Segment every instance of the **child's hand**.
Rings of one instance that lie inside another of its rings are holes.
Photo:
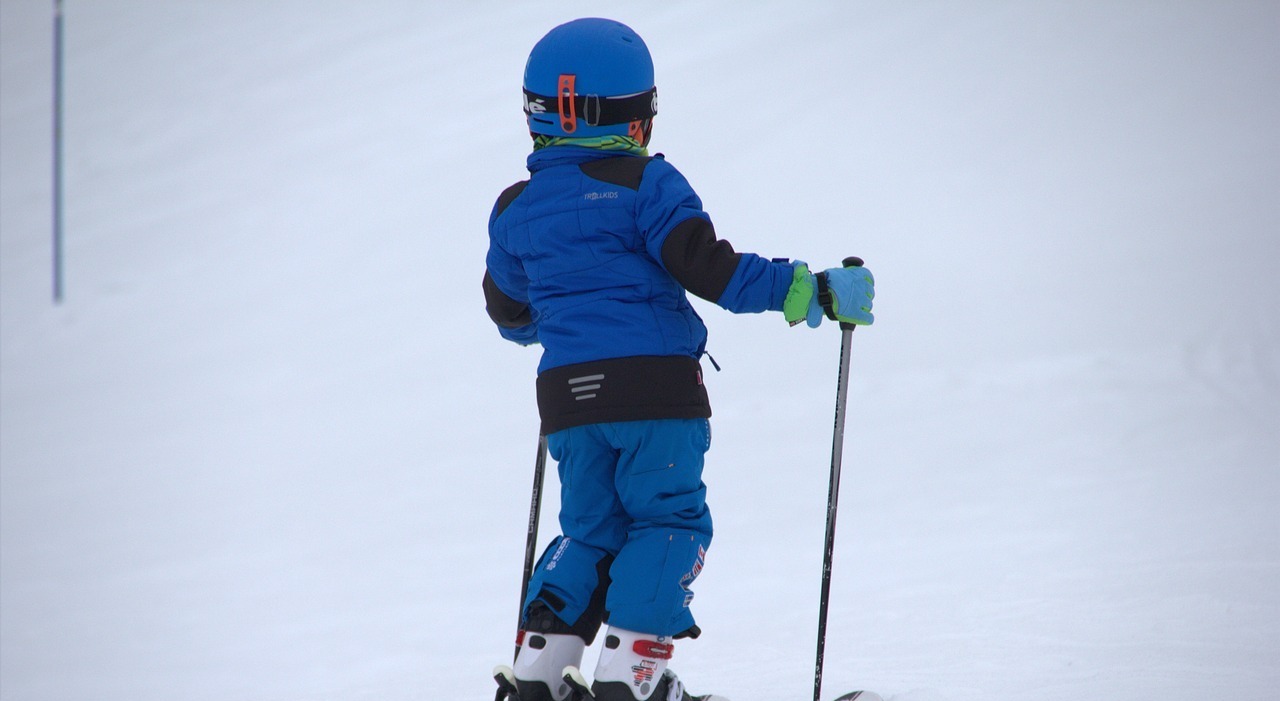
[[[875,295],[873,274],[864,267],[858,266],[827,269],[822,275],[826,276],[827,286],[831,299],[829,313],[833,314],[837,321],[861,325],[871,325],[874,321],[874,316],[871,312],[872,302]],[[810,326],[817,326],[811,319]]]
[[[819,274],[825,277],[830,300],[830,312],[838,321],[860,325],[870,325],[875,321],[871,311],[874,294],[874,277],[864,266],[829,269]],[[783,304],[784,319],[793,326],[805,320],[812,329],[819,326],[826,311],[818,298],[818,286],[817,277],[809,271],[807,264],[797,261],[794,265],[793,280]]]

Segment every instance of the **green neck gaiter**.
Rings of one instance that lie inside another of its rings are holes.
[[[648,156],[648,149],[641,145],[639,141],[632,137],[619,135],[609,135],[594,137],[572,137],[537,135],[534,140],[534,150],[555,146],[574,146],[592,148],[607,151],[618,151],[640,156]]]

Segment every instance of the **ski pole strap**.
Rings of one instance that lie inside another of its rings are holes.
[[[525,115],[540,114],[557,114],[568,120],[580,116],[588,126],[600,126],[620,124],[651,118],[656,115],[656,88],[632,95],[613,97],[602,97],[594,94],[582,95],[573,93],[572,81],[568,84],[569,94],[552,97],[541,95],[524,90],[525,103],[524,108]]]
[[[828,319],[835,321],[837,318],[833,305],[833,296],[830,291],[827,278],[827,273],[821,272],[815,275],[817,290],[817,300]]]

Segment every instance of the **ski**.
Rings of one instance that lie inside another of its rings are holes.
[[[493,670],[493,677],[499,688],[495,701],[519,701],[514,672],[510,666],[500,665]],[[572,667],[566,669],[564,679],[570,688],[570,695],[566,701],[595,701],[588,682],[578,668]],[[832,701],[884,701],[883,697],[873,692],[861,690],[847,693]]]
[[[506,700],[519,701],[519,696],[513,669],[505,665],[499,665],[493,669],[493,678],[499,687],[494,701],[502,701]]]
[[[833,701],[884,701],[882,697],[873,692],[865,691],[855,691],[841,696]]]
[[[595,698],[590,689],[590,685],[577,667],[567,667],[564,671],[564,681],[570,686],[570,695],[566,701],[594,701]]]
[[[565,701],[597,701],[591,689],[589,684],[579,669],[575,667],[565,667],[563,680],[570,686],[570,694]],[[662,699],[656,692],[652,701],[670,701],[675,698],[684,701],[727,701],[724,697],[712,695],[695,696],[687,693],[676,681],[675,691],[669,690],[661,693]],[[666,674],[673,680],[676,679],[669,670]]]

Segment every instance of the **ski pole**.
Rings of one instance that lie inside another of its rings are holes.
[[[63,303],[64,293],[64,134],[64,75],[65,71],[64,48],[64,17],[63,0],[54,0],[53,61],[53,154],[52,213],[53,303],[59,304]]]
[[[547,471],[547,436],[538,434],[538,458],[534,462],[534,488],[529,500],[529,535],[525,540],[525,573],[520,582],[520,608],[516,609],[516,637],[520,636],[520,624],[525,620],[525,597],[529,595],[529,580],[534,574],[534,558],[538,544],[538,522],[543,512],[543,473]],[[521,652],[517,641],[516,652]]]
[[[532,488],[529,517],[519,605],[517,611],[517,620],[515,650],[514,657],[518,657],[521,646],[521,627],[523,623],[523,607],[526,599],[534,565],[541,506],[541,500],[547,454],[547,437],[541,433],[539,436]],[[509,697],[508,689],[500,685],[494,701],[503,701]]]
[[[856,327],[853,323],[840,322],[842,338],[835,411],[830,479],[827,508],[823,567],[820,600],[813,701],[820,701],[831,580],[838,499],[843,448],[852,334]],[[856,256],[843,259],[843,267],[861,267],[865,262]],[[825,280],[820,288],[825,289]]]

